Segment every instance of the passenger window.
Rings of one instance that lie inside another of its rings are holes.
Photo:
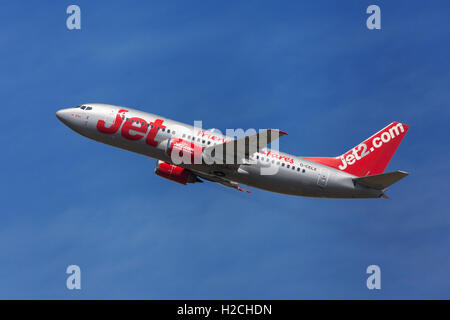
[[[282,163],[282,167],[286,166],[285,165],[285,163]]]
[[[165,132],[165,128],[162,128],[162,132]]]
[[[280,161],[276,161],[278,162],[275,164],[280,165]]]
[[[202,140],[203,145],[205,142],[205,140]]]
[[[211,141],[208,141],[207,144],[210,145],[211,143]]]
[[[298,173],[300,170],[300,168],[297,168]]]
[[[287,165],[287,168],[290,168],[290,165]]]
[[[259,159],[259,155],[258,156],[257,154],[256,159]]]
[[[184,135],[183,133],[182,138],[185,138],[185,134]]]
[[[172,133],[174,136],[176,132],[174,131],[172,131]]]
[[[303,169],[302,172],[305,173],[305,169]]]
[[[170,133],[170,129],[169,130],[168,128],[167,133]]]

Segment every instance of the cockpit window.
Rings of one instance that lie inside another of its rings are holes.
[[[85,110],[86,106],[81,106],[81,109]]]
[[[92,110],[92,107],[87,107],[86,110]]]

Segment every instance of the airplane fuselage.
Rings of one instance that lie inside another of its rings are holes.
[[[171,139],[182,139],[202,147],[206,147],[226,142],[232,139],[215,131],[206,130],[165,118],[161,116],[129,108],[103,104],[86,104],[81,107],[64,109],[57,112],[57,117],[65,124],[76,132],[88,138],[168,163],[172,163],[172,159],[167,153],[165,142]],[[180,166],[207,180],[216,181],[222,179],[277,193],[300,196],[336,198],[377,198],[383,195],[382,191],[355,184],[353,180],[355,176],[328,166],[296,156],[266,148],[250,156],[253,163],[232,167],[197,164],[180,164]],[[271,174],[261,174],[263,169]]]

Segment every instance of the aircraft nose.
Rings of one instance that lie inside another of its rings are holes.
[[[56,116],[60,121],[62,117],[62,112],[63,114],[62,110],[58,110],[56,113]]]
[[[56,112],[56,117],[61,121],[64,123],[67,123],[68,119],[68,110],[66,109],[61,109]]]

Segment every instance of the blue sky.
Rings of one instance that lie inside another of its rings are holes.
[[[3,1],[0,12],[0,94],[3,112],[1,205],[0,244],[0,298],[49,299],[119,299],[337,299],[450,298],[450,265],[449,154],[450,52],[449,1],[354,1],[113,1],[74,1]],[[188,123],[201,119],[206,128],[279,128],[290,133],[280,141],[280,150],[301,156],[334,156],[344,152],[394,120],[409,124],[411,128],[387,169],[408,171],[412,175],[389,189],[390,200],[333,200],[290,197],[256,190],[250,195],[209,183],[183,186],[161,179],[153,174],[155,160],[97,143],[73,133],[55,118],[56,109],[88,102],[102,102],[136,108]],[[366,289],[366,268],[373,263],[382,267],[382,290],[374,292]],[[67,265],[80,265],[82,273],[82,291],[68,291],[65,286]],[[74,2],[81,7],[82,30],[66,30],[66,7]],[[367,5],[381,6],[382,30],[372,32],[365,27]]]

